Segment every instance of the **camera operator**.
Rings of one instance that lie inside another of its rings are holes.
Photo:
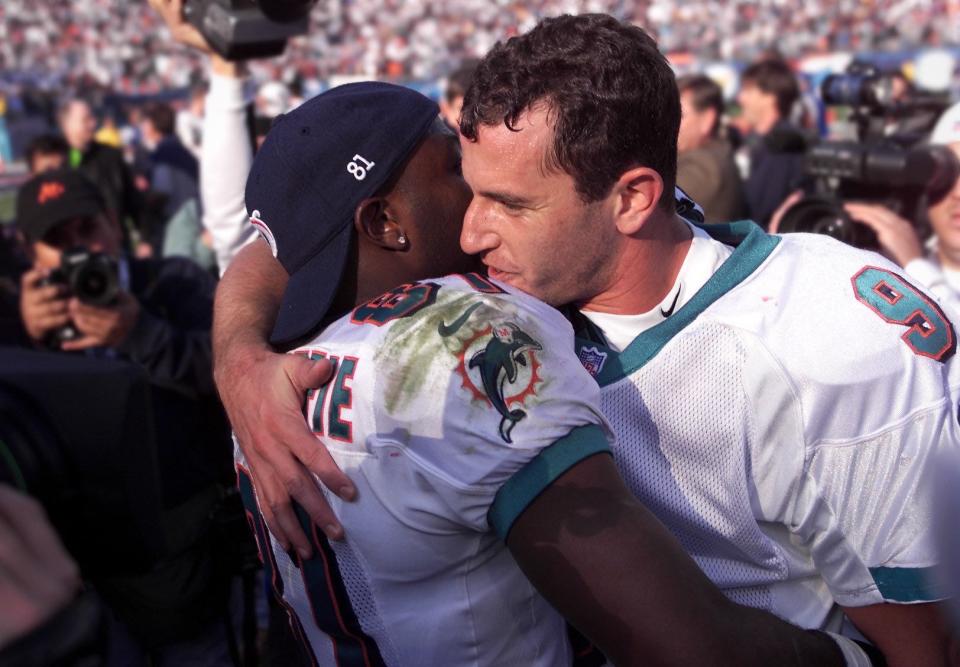
[[[244,199],[245,183],[253,160],[254,146],[250,136],[249,122],[250,106],[244,91],[249,76],[244,62],[229,61],[215,53],[196,27],[186,21],[183,14],[184,0],[149,0],[151,6],[162,17],[174,40],[210,57],[210,81],[203,122],[200,164],[200,191],[203,208],[203,227],[211,236],[217,263],[221,276],[235,254],[256,237],[256,229],[249,225]]]
[[[929,290],[956,313],[960,315],[960,178],[950,190],[928,206],[927,213],[933,235],[924,246],[918,234],[916,225],[888,208],[880,205],[851,202],[845,204],[845,208],[854,219],[872,229],[876,234],[881,251],[898,264],[916,281]],[[930,137],[930,144],[947,146],[960,158],[960,103],[947,110],[938,121]]]
[[[781,60],[764,60],[749,66],[741,75],[741,88],[737,98],[742,110],[742,119],[748,131],[746,142],[749,158],[749,171],[744,187],[747,206],[750,218],[766,228],[778,206],[800,182],[803,170],[805,139],[801,131],[789,122],[790,113],[799,95],[799,89],[796,78],[788,65]]]
[[[210,334],[215,278],[185,259],[139,260],[123,256],[119,227],[103,204],[96,186],[75,170],[61,170],[34,176],[18,193],[17,225],[26,240],[32,267],[22,278],[20,309],[25,329],[33,345],[128,361],[144,369],[155,392],[152,404],[153,428],[158,445],[158,465],[163,504],[163,532],[166,550],[160,562],[146,573],[108,575],[95,583],[107,604],[138,642],[124,649],[122,664],[135,664],[148,653],[156,664],[231,665],[223,622],[230,572],[218,562],[220,545],[211,532],[211,516],[221,497],[221,484],[230,483],[230,448],[226,424],[213,387]],[[80,246],[87,255],[82,263],[72,267],[68,262]]]

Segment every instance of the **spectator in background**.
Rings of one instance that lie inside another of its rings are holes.
[[[183,145],[175,132],[176,114],[169,105],[162,103],[152,103],[145,108],[141,129],[144,144],[149,150],[149,182],[150,190],[163,196],[162,209],[162,218],[165,222],[171,218],[190,200],[199,200],[199,172],[198,161]]]
[[[147,573],[119,576],[106,574],[93,582],[109,606],[136,637],[140,645],[124,647],[116,664],[143,665],[148,652],[154,665],[231,665],[222,620],[227,609],[229,574],[220,567],[209,518],[220,496],[220,484],[230,482],[231,460],[227,428],[213,385],[210,331],[215,280],[191,262],[176,259],[156,260],[129,259],[123,252],[116,223],[104,207],[98,189],[80,173],[67,169],[34,176],[18,193],[17,222],[34,265],[21,279],[20,310],[25,330],[35,346],[49,345],[65,351],[88,351],[94,357],[113,357],[141,367],[158,392],[153,401],[159,466],[165,513],[162,527],[168,551],[163,560]],[[118,293],[110,306],[82,303],[65,285],[45,283],[52,271],[60,266],[63,252],[78,245],[108,255],[117,263]],[[64,341],[50,335],[71,323],[79,337]]]
[[[846,210],[857,221],[871,228],[876,233],[881,252],[901,266],[918,283],[939,298],[956,316],[960,318],[960,178],[950,190],[928,206],[927,215],[933,232],[925,247],[918,234],[916,224],[881,205],[851,202],[845,205]],[[948,146],[960,159],[960,104],[956,104],[943,113],[930,136],[930,144]]]
[[[748,132],[746,139],[749,165],[745,186],[745,195],[749,216],[760,225],[766,227],[777,208],[800,183],[803,168],[805,141],[802,133],[787,120],[800,93],[797,82],[788,65],[782,61],[770,59],[756,63],[747,68],[742,75],[738,101],[742,110],[742,118]]]
[[[36,137],[28,144],[25,155],[29,173],[33,175],[48,171],[53,171],[66,167],[70,149],[69,145],[59,136],[51,134],[45,134]]]
[[[741,220],[746,214],[743,195],[743,185],[733,157],[733,151],[728,141],[720,136],[724,106],[722,91],[718,84],[705,75],[688,75],[678,79],[682,115],[678,139],[677,183],[703,208],[707,223]]]
[[[96,185],[101,194],[106,208],[114,213],[126,238],[130,236],[127,225],[133,225],[140,235],[144,234],[144,211],[142,195],[135,186],[132,174],[120,150],[95,142],[96,119],[89,104],[82,99],[71,99],[62,106],[58,118],[61,130],[70,148],[68,165],[78,169]],[[149,254],[149,247],[145,246],[136,239],[135,249],[138,256]]]
[[[452,130],[459,134],[459,118],[466,92],[472,82],[473,76],[479,61],[471,59],[462,63],[448,78],[445,92],[440,102],[440,112],[443,119]]]
[[[152,103],[145,108],[141,129],[144,144],[149,151],[147,162],[151,204],[158,212],[160,223],[151,236],[151,242],[165,257],[178,256],[190,258],[208,270],[216,267],[208,235],[204,235],[202,229],[199,184],[199,166],[196,157],[184,146],[175,132],[176,114],[168,104]]]

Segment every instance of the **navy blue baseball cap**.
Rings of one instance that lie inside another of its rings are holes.
[[[290,277],[270,340],[274,345],[283,345],[306,336],[322,322],[341,283],[354,231],[353,220],[358,203],[376,194],[413,153],[438,117],[439,108],[432,100],[410,89],[386,83],[364,82],[335,87],[278,118],[257,154],[246,184],[245,198],[251,224],[256,227]]]

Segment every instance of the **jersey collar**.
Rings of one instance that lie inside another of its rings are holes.
[[[591,371],[600,386],[606,386],[628,376],[646,364],[675,336],[718,299],[744,281],[766,260],[780,241],[780,237],[768,235],[752,221],[718,224],[696,224],[714,239],[734,247],[734,251],[695,295],[669,318],[637,336],[626,349],[618,353],[606,346],[606,342],[594,326],[585,326],[589,320],[577,311],[571,319],[576,333],[576,350],[581,360],[590,360]]]

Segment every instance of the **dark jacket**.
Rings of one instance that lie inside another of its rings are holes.
[[[93,141],[83,154],[78,169],[97,185],[108,209],[116,213],[118,219],[126,235],[128,219],[142,233],[151,223],[145,219],[144,203],[142,195],[135,185],[132,173],[125,161],[120,150]]]
[[[126,340],[116,350],[119,356],[146,369],[153,386],[153,405],[158,464],[164,512],[163,529],[168,556],[148,573],[100,578],[94,583],[107,603],[146,647],[183,639],[217,618],[224,611],[227,571],[221,564],[220,548],[231,548],[215,535],[210,516],[219,499],[218,484],[232,484],[232,449],[227,422],[213,385],[211,333],[215,278],[192,262],[181,258],[130,260],[130,291],[141,304],[140,317]]]
[[[747,137],[750,160],[749,176],[745,184],[745,192],[749,216],[766,229],[773,214],[788,195],[802,185],[803,169],[805,158],[805,140],[803,134],[786,120],[780,120],[765,136],[753,135]]]
[[[212,374],[211,334],[215,278],[191,261],[179,258],[130,260],[130,291],[138,300],[142,308],[139,320],[124,343],[119,346],[118,352],[146,369],[154,383],[193,396],[215,396]]]
[[[182,144],[176,136],[164,137],[150,155],[150,182],[152,190],[165,196],[162,209],[164,222],[168,221],[191,199],[199,201],[199,168],[197,160]]]
[[[677,181],[679,186],[698,204],[704,209],[706,223],[726,222],[743,219],[746,213],[742,181],[733,157],[733,152],[728,142],[721,139],[712,139],[702,147],[680,153],[678,157]]]

